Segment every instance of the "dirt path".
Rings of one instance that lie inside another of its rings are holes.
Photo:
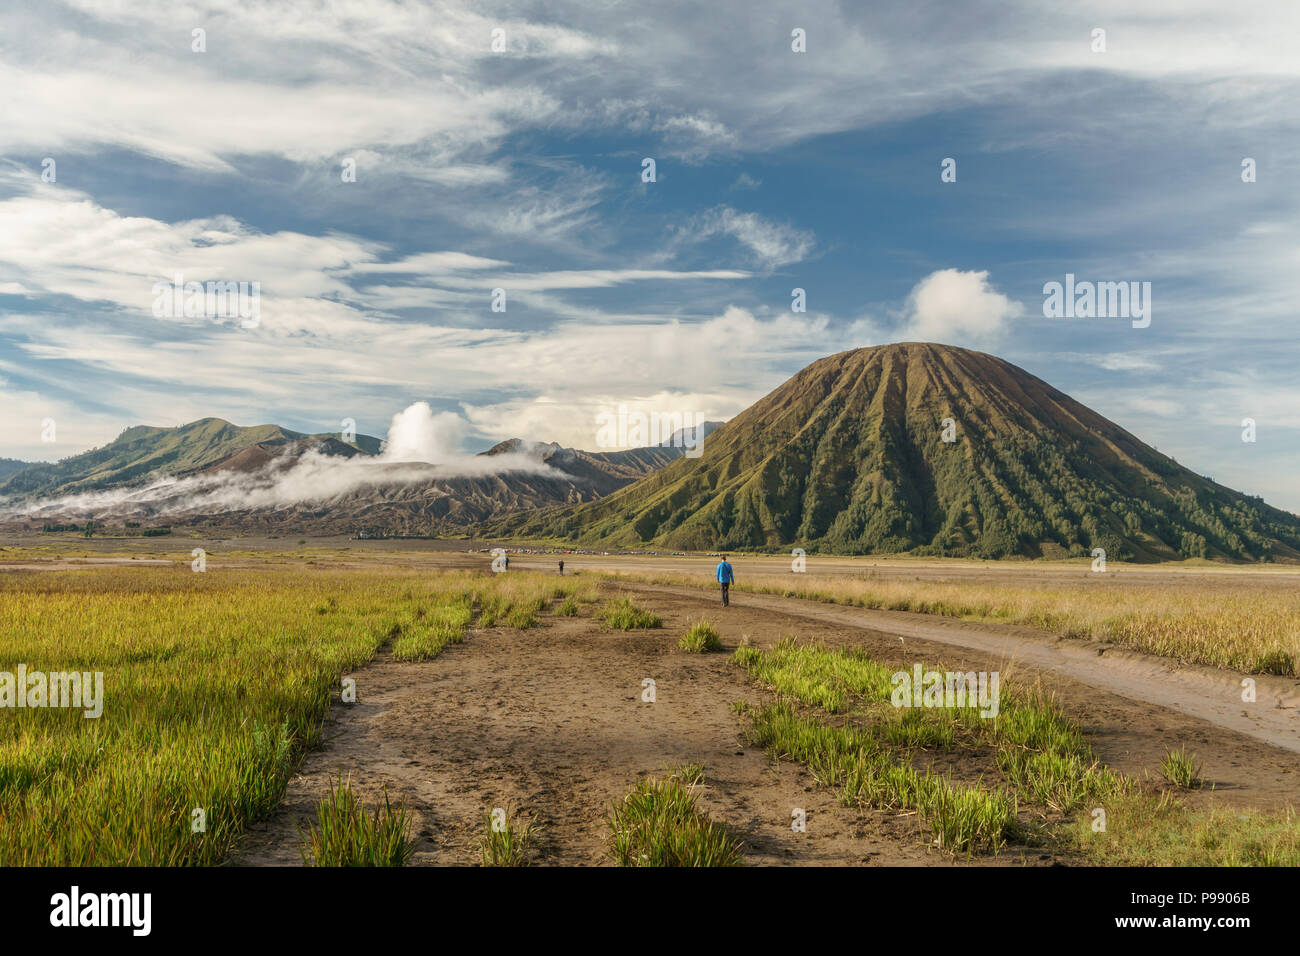
[[[85,569],[89,567],[155,565],[178,565],[178,560],[167,559],[86,557],[74,559],[51,559],[47,561],[22,563],[14,562],[0,562],[0,571],[52,571]]]
[[[690,655],[676,650],[677,637],[699,616],[698,600],[665,595],[652,604],[665,621],[663,630],[625,633],[608,631],[589,618],[548,617],[540,629],[471,631],[465,644],[448,648],[433,662],[395,662],[386,651],[357,673],[358,704],[335,706],[320,749],[309,754],[290,785],[282,814],[252,829],[234,863],[244,865],[299,865],[296,823],[306,823],[334,773],[348,773],[368,806],[381,799],[384,786],[414,812],[420,837],[413,865],[476,864],[484,813],[497,806],[534,813],[543,825],[541,864],[580,865],[608,864],[607,813],[640,776],[672,763],[700,762],[707,768],[701,806],[744,841],[749,864],[816,865],[953,865],[957,861],[927,845],[931,838],[914,816],[847,809],[795,764],[774,767],[763,752],[743,746],[732,701],[762,702],[767,693],[752,685],[726,654]],[[1052,857],[1033,850],[1025,860],[1015,851],[976,864],[1051,863]],[[807,811],[807,833],[793,832],[790,817],[796,807]],[[641,701],[645,677],[656,681],[656,702]],[[739,644],[739,629],[722,628],[727,651]]]
[[[1027,629],[980,626],[896,612],[871,612],[791,599],[740,593],[725,612],[708,592],[619,581],[605,588],[630,594],[665,618],[662,631],[610,633],[590,618],[547,617],[540,629],[471,631],[466,642],[425,663],[395,662],[385,650],[356,674],[359,703],[336,706],[324,729],[322,747],[308,755],[289,787],[283,812],[253,829],[233,862],[244,865],[300,864],[296,825],[310,819],[333,774],[351,774],[354,786],[372,807],[384,790],[408,803],[421,838],[414,865],[476,865],[484,812],[499,806],[534,814],[542,826],[542,864],[608,864],[606,815],[639,776],[673,763],[700,762],[707,767],[702,806],[744,840],[749,863],[787,865],[952,865],[956,861],[932,848],[916,817],[846,809],[796,765],[773,766],[765,754],[742,745],[732,701],[767,699],[724,654],[688,655],[676,650],[676,639],[689,624],[707,613],[730,652],[744,640],[767,647],[789,632],[833,646],[860,646],[884,663],[906,667],[917,661],[965,670],[1001,669],[1006,679],[1040,682],[1080,724],[1100,759],[1124,773],[1157,777],[1165,751],[1183,744],[1202,760],[1211,789],[1185,796],[1188,803],[1272,807],[1295,803],[1300,789],[1300,754],[1258,740],[1259,724],[1249,722],[1250,737],[1207,718],[1177,695],[1213,699],[1213,685],[1163,662],[1149,663],[1049,638]],[[1051,855],[1013,851],[1000,857],[975,859],[977,866],[1057,863]],[[806,834],[790,830],[791,811],[798,806],[809,814]],[[656,702],[641,701],[644,678],[655,680]]]

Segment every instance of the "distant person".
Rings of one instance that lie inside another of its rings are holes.
[[[508,572],[510,559],[507,554],[504,558],[504,569]]]
[[[559,570],[559,574],[562,576],[564,573],[564,561],[560,560],[558,563]]]
[[[734,581],[734,572],[732,567],[728,561],[726,555],[722,555],[719,563],[716,568],[716,577],[721,586],[721,596],[723,606],[729,606],[729,587]]]

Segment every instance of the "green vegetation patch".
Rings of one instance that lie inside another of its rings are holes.
[[[730,836],[722,825],[709,819],[698,807],[696,788],[703,782],[703,768],[698,765],[670,769],[664,776],[644,778],[621,801],[613,805],[608,821],[612,836],[612,853],[619,866],[666,867],[701,867],[742,865],[743,853],[740,841]]]
[[[705,619],[701,619],[690,627],[686,633],[680,638],[678,644],[679,648],[689,653],[717,652],[722,650],[722,645],[720,637],[715,627]]]
[[[305,863],[318,866],[404,866],[410,859],[417,841],[410,837],[411,824],[403,804],[394,809],[385,791],[383,805],[369,815],[353,793],[350,780],[341,778],[331,783],[329,794],[318,805],[316,820],[306,831],[299,830],[303,839],[302,854]]]
[[[482,865],[486,867],[517,867],[528,866],[533,862],[537,849],[539,829],[533,818],[522,816],[505,808],[495,808],[490,812],[485,813],[483,819],[484,828],[479,840]]]
[[[653,629],[662,627],[662,619],[657,615],[638,607],[627,596],[608,601],[598,613],[598,618],[609,627],[620,630],[645,629]]]

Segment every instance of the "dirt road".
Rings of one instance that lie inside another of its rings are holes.
[[[1300,789],[1300,754],[1272,744],[1289,725],[1267,716],[1238,728],[1215,700],[1214,683],[1157,661],[1130,660],[1075,642],[1058,642],[1035,632],[741,593],[724,613],[708,592],[619,581],[604,587],[625,592],[666,619],[662,631],[610,632],[591,619],[549,617],[541,628],[472,630],[466,642],[423,664],[394,662],[386,651],[356,674],[359,703],[335,706],[320,749],[308,755],[289,788],[283,813],[253,829],[234,862],[247,865],[300,863],[296,822],[307,822],[333,775],[344,772],[371,806],[385,788],[414,812],[421,840],[414,864],[475,864],[484,814],[497,806],[533,814],[542,825],[542,863],[572,866],[608,863],[606,813],[639,776],[678,762],[703,762],[707,769],[702,806],[745,841],[748,863],[795,865],[965,865],[928,846],[930,836],[915,817],[844,808],[797,767],[744,746],[732,701],[768,699],[725,655],[687,655],[676,650],[676,638],[704,613],[717,625],[728,652],[745,640],[767,647],[788,632],[832,646],[860,646],[883,662],[905,666],[917,661],[975,670],[995,669],[1041,683],[1083,727],[1099,758],[1122,772],[1155,775],[1166,750],[1183,744],[1201,760],[1213,789],[1188,796],[1189,803],[1273,807],[1294,801]],[[1014,851],[998,858],[975,858],[974,865],[1068,862],[1037,851]],[[790,830],[793,809],[808,811],[807,833]],[[644,679],[655,680],[655,703],[642,701]],[[1206,702],[1202,713],[1179,698]]]
[[[773,765],[763,752],[744,746],[732,701],[765,697],[724,654],[692,655],[677,651],[676,639],[698,614],[698,600],[666,596],[652,605],[666,620],[662,631],[611,632],[589,618],[548,618],[541,628],[472,630],[465,644],[449,647],[433,662],[397,663],[385,652],[356,674],[359,702],[351,707],[336,705],[321,749],[309,755],[290,786],[283,814],[251,831],[237,865],[299,864],[297,822],[308,821],[333,774],[346,773],[369,805],[382,798],[383,787],[414,811],[421,840],[413,865],[476,865],[484,814],[496,806],[533,814],[542,825],[542,864],[591,865],[609,863],[606,819],[612,802],[622,797],[641,775],[674,763],[703,762],[707,776],[700,805],[744,840],[750,864],[865,865],[953,865],[951,857],[931,848],[916,818],[845,809],[795,764]],[[807,833],[795,833],[790,824],[795,807],[807,812]],[[655,702],[643,701],[645,679],[655,681]],[[728,650],[738,645],[740,632],[725,628]],[[1012,865],[1021,861],[1012,854],[983,864]]]

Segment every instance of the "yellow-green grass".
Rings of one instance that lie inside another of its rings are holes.
[[[715,627],[706,619],[702,619],[691,626],[679,640],[679,648],[689,653],[701,653],[722,651],[721,639]]]
[[[1300,865],[1300,823],[1293,808],[1269,812],[1187,807],[1171,791],[1157,792],[1097,762],[1081,731],[1056,702],[1033,688],[1001,687],[999,715],[985,719],[973,708],[893,708],[889,702],[888,669],[857,650],[833,651],[785,638],[769,651],[742,646],[733,658],[756,679],[779,693],[773,703],[735,708],[750,719],[749,739],[773,753],[805,763],[818,783],[838,790],[842,804],[889,810],[915,810],[935,835],[936,843],[951,850],[998,850],[1007,840],[1045,841],[1101,865]],[[912,755],[924,748],[974,754],[992,747],[996,773],[975,783],[962,783],[912,768]],[[1167,755],[1161,769],[1172,784],[1186,788],[1200,777],[1196,758],[1180,749]],[[1098,808],[1106,813],[1106,831],[1094,831]],[[1019,811],[1030,812],[1032,828],[1016,822]]]
[[[1196,758],[1188,753],[1184,745],[1176,750],[1169,750],[1162,762],[1161,771],[1164,777],[1172,784],[1186,790],[1199,789],[1203,784],[1201,773],[1202,768]]]
[[[458,644],[464,641],[466,628],[474,617],[473,604],[475,594],[471,592],[467,594],[456,594],[443,597],[448,603],[438,604],[427,611],[419,607],[409,619],[401,622],[401,631],[393,639],[392,652],[396,660],[427,660],[435,657],[449,644]]]
[[[996,713],[982,710],[974,694],[960,707],[894,707],[891,675],[901,669],[910,673],[911,667],[884,666],[858,648],[831,650],[812,644],[799,644],[789,634],[768,650],[742,646],[733,659],[780,696],[789,697],[832,714],[850,713],[876,743],[899,749],[928,748],[952,750],[960,746],[993,746],[1000,771],[1024,801],[1036,801],[1051,810],[1068,812],[1083,799],[1123,787],[1120,778],[1099,766],[1081,732],[1054,700],[1034,688],[1022,689],[1000,681]],[[947,670],[938,664],[921,664],[922,672]]]
[[[1300,676],[1300,592],[1280,586],[1261,573],[1255,581],[1238,577],[1194,586],[1171,579],[1163,583],[1154,571],[1149,582],[1133,583],[1081,572],[1079,581],[1043,580],[1027,572],[1023,582],[1008,583],[971,580],[907,580],[861,576],[806,578],[800,575],[753,574],[733,586],[735,590],[808,599],[867,608],[918,612],[978,621],[1026,625],[1068,637],[1106,640],[1147,653],[1244,672]],[[711,588],[713,583],[699,576],[619,572],[623,576],[663,583]]]
[[[409,571],[270,567],[221,571],[210,562],[206,574],[181,567],[138,566],[0,574],[0,670],[103,672],[103,716],[89,720],[72,708],[0,710],[0,865],[171,865],[216,863],[228,856],[247,824],[276,810],[300,752],[316,743],[319,725],[343,674],[362,665],[387,641],[399,641],[422,621],[451,626],[446,606],[460,607],[467,588],[480,596],[507,595],[512,603],[563,590],[578,594],[591,583],[543,581],[539,575],[500,576]]]
[[[480,611],[478,626],[482,628],[501,626],[524,629],[540,625],[540,614],[556,600],[583,602],[589,603],[596,599],[598,586],[594,581],[575,578],[558,581],[554,576],[528,571],[512,571],[492,575],[492,588],[484,589],[479,595]]]
[[[663,777],[650,777],[640,780],[622,801],[614,804],[609,817],[614,861],[621,866],[664,867],[701,867],[742,865],[743,859],[742,845],[722,825],[710,819],[697,806],[697,789],[703,778],[703,768],[697,764],[671,769]]]
[[[983,715],[977,706],[899,708],[891,705],[893,669],[874,661],[860,649],[834,650],[797,642],[787,635],[771,650],[742,646],[733,657],[750,675],[778,694],[777,702],[754,713],[751,734],[757,744],[807,763],[819,782],[839,788],[842,802],[884,809],[916,810],[932,828],[937,843],[953,851],[998,850],[1005,841],[1020,835],[1017,813],[1021,804],[1039,807],[1041,812],[1072,812],[1085,801],[1125,791],[1126,782],[1097,763],[1079,731],[1054,702],[1035,692],[1022,693],[1000,686],[997,712]],[[910,756],[915,749],[953,750],[992,746],[1002,779],[989,787],[957,783],[911,767]],[[829,715],[848,714],[851,719],[836,723],[796,710],[791,698]],[[922,671],[945,670],[935,665],[922,665]]]
[[[1300,866],[1300,817],[1293,806],[1271,812],[1220,807],[1189,808],[1170,792],[1158,794],[1136,794],[1097,805],[1105,813],[1103,830],[1099,825],[1104,819],[1092,813],[1081,814],[1075,823],[1073,836],[1078,847],[1096,864],[1122,866]]]
[[[495,575],[485,583],[482,576],[448,572],[440,576],[447,581],[434,598],[436,602],[431,608],[419,607],[399,622],[400,630],[393,638],[393,654],[397,660],[427,660],[436,657],[448,645],[462,643],[477,611],[479,628],[504,626],[523,630],[541,625],[541,614],[555,600],[563,598],[562,615],[576,614],[579,602],[595,600],[596,584],[589,582],[574,581],[556,582],[552,577],[530,572],[508,572]]]
[[[599,619],[609,627],[621,630],[644,629],[654,629],[662,627],[662,619],[657,615],[636,605],[627,596],[607,601],[598,613]]]
[[[748,740],[774,754],[806,764],[818,784],[837,789],[843,805],[916,812],[931,829],[937,845],[953,852],[998,851],[1006,842],[1020,834],[1016,796],[1004,790],[955,783],[946,777],[916,770],[884,749],[871,734],[850,725],[834,725],[816,716],[802,713],[787,699],[752,710]]]
[[[485,812],[483,819],[484,828],[479,840],[482,865],[486,867],[520,867],[530,865],[534,860],[539,829],[534,818],[522,816],[511,808],[495,808],[490,812]]]
[[[301,850],[304,861],[310,865],[338,867],[349,866],[403,866],[408,862],[418,841],[411,836],[411,822],[403,804],[394,808],[385,790],[383,805],[368,814],[352,791],[350,779],[340,779],[331,782],[329,794],[318,804],[316,820],[299,833],[304,841]]]
[[[806,703],[820,707],[831,713],[842,713],[853,699],[888,700],[890,692],[890,670],[873,661],[863,652],[856,650],[834,653],[809,645],[798,645],[792,636],[786,634],[774,648],[765,651],[752,646],[738,648],[735,661],[745,667],[750,676],[773,688],[779,695],[794,696]]]

